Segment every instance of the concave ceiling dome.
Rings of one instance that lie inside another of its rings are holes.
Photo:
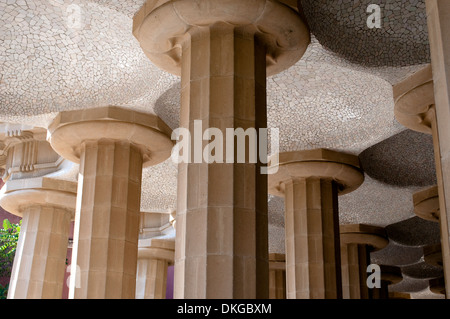
[[[323,46],[352,62],[368,66],[402,66],[426,63],[430,61],[425,2],[424,0],[386,0],[382,1],[364,0],[299,0],[312,32]],[[366,21],[374,11],[367,12],[368,6],[372,4],[378,4],[381,9],[381,28],[369,28]]]
[[[140,49],[136,39],[131,35],[132,17],[129,12],[115,10],[132,5],[132,11],[138,10],[140,4],[112,1],[107,6],[88,1],[40,0],[29,1],[19,0],[0,0],[0,16],[3,23],[0,26],[0,59],[1,63],[0,94],[0,117],[4,120],[14,121],[26,117],[43,117],[50,113],[68,109],[76,109],[108,105],[132,105],[134,101],[145,95],[148,102],[150,92],[155,99],[168,88],[160,88],[162,72],[152,64]],[[137,107],[146,108],[143,104],[137,103]],[[43,123],[38,121],[29,124],[39,125]]]

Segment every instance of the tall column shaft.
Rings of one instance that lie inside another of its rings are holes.
[[[167,274],[168,264],[169,264],[167,260],[157,259],[140,259],[139,258],[137,268],[136,298],[137,299],[165,299],[166,297]]]
[[[437,158],[436,165],[439,193],[442,250],[444,263],[444,272],[446,280],[446,285],[447,291],[450,287],[450,243],[450,236],[449,231],[450,223],[450,219],[447,213],[450,206],[450,198],[449,194],[450,184],[450,43],[448,40],[450,36],[450,2],[443,0],[426,0],[430,47],[434,85],[434,95],[436,108],[437,122],[433,134],[436,154]]]
[[[342,293],[341,284],[341,276],[339,246],[339,239],[337,203],[337,191],[335,183],[331,179],[312,178],[296,179],[285,183],[285,213],[287,299],[331,299],[340,298]]]
[[[60,112],[48,127],[48,138],[54,150],[63,157],[76,163],[80,163],[74,231],[74,237],[69,298],[85,299],[90,298],[103,299],[110,298],[135,299],[138,242],[139,234],[141,183],[143,166],[155,165],[164,161],[169,157],[173,144],[170,138],[171,130],[157,116],[115,106],[108,106],[97,108]]]
[[[269,299],[286,299],[286,268],[285,255],[280,254],[276,254],[271,253],[269,256]]]
[[[195,134],[203,135],[204,131],[196,132],[194,121],[201,120],[203,129],[218,128],[226,140],[226,129],[246,128],[263,129],[266,124],[266,98],[265,94],[266,68],[264,47],[258,44],[253,35],[238,34],[232,25],[220,23],[207,27],[202,27],[192,31],[189,41],[183,48],[181,106],[181,125],[191,131],[193,142],[192,163],[179,163],[177,222],[175,269],[175,298],[268,298],[268,273],[267,252],[268,248],[267,191],[267,176],[260,174],[259,164],[249,162],[249,154],[254,152],[248,145],[234,148],[235,154],[226,154],[227,148],[220,143],[210,154],[222,153],[233,160],[229,163],[223,163],[220,157],[215,163],[206,163],[202,157],[203,149],[208,150],[206,141],[201,145],[195,145]],[[245,163],[237,163],[238,153],[245,150]],[[223,140],[225,144],[233,141]]]
[[[80,283],[79,288],[71,284],[70,298],[134,298],[135,293],[139,224],[142,166],[143,161],[141,151],[129,143],[105,140],[85,142],[82,148],[81,156],[77,211],[75,221],[74,242],[72,266],[80,266]]]
[[[366,283],[367,275],[367,267],[370,263],[369,252],[366,245],[354,244],[347,244],[345,245],[341,245],[342,267],[342,277],[343,299],[369,299],[370,296],[368,287]]]
[[[21,229],[17,246],[8,294],[8,299],[61,299],[64,281],[65,265],[68,243],[70,222],[72,217],[72,213],[65,209],[48,206],[34,206],[26,208],[23,212],[23,216]]]

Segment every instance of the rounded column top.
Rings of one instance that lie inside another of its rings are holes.
[[[439,267],[443,267],[443,259],[442,255],[441,244],[436,244],[434,245],[430,245],[423,247],[424,257],[424,261],[428,264]]]
[[[139,240],[138,251],[138,259],[157,259],[166,260],[170,263],[174,263],[175,245],[175,241],[166,239],[152,238],[154,239]]]
[[[413,194],[414,211],[417,216],[423,219],[436,222],[439,222],[440,215],[440,211],[438,189],[437,185],[429,188],[422,190]]]
[[[340,225],[340,240],[341,244],[356,244],[367,245],[373,248],[374,251],[382,249],[388,245],[389,241],[386,232],[384,228],[370,225],[360,224],[346,224],[344,225]]]
[[[292,179],[314,177],[332,179],[337,183],[339,195],[350,193],[359,187],[364,182],[364,174],[360,166],[359,158],[354,155],[338,152],[326,149],[317,149],[301,151],[285,152],[273,155],[269,159],[269,168],[268,173],[269,193],[278,196],[284,196],[284,183]]]
[[[407,128],[423,133],[432,134],[431,125],[435,116],[434,111],[434,106],[435,102],[434,97],[434,88],[431,64],[422,70],[416,73],[404,81],[394,87],[394,94],[395,106],[394,111],[397,121]]]
[[[380,265],[381,275],[381,280],[387,282],[389,285],[398,283],[403,280],[402,271],[401,273],[401,268],[396,266]]]
[[[54,150],[63,157],[73,162],[80,163],[81,150],[83,142],[87,141],[112,140],[128,142],[135,145],[142,151],[144,166],[155,165],[162,162],[170,157],[171,151],[174,143],[171,139],[171,130],[160,118],[153,114],[144,113],[129,109],[113,106],[61,112],[57,116],[51,123],[48,128],[48,139]]]
[[[262,39],[267,49],[267,75],[274,75],[286,69],[296,63],[304,54],[310,42],[310,34],[307,26],[297,12],[289,6],[273,0],[162,0],[158,1],[148,0],[135,16],[133,22],[133,33],[140,43],[143,50],[152,62],[167,72],[177,75],[181,75],[181,62],[182,46],[185,40],[185,36],[195,28],[207,27],[219,22],[225,23],[233,26],[245,33],[254,34]]]
[[[12,214],[22,217],[25,209],[35,206],[47,206],[59,208],[67,210],[72,213],[72,219],[76,207],[77,187],[77,183],[73,181],[55,179],[46,177],[40,177],[18,180],[13,180],[7,181],[0,191],[0,206],[4,209]]]
[[[436,294],[441,294],[445,295],[446,291],[445,286],[445,281],[444,277],[437,277],[439,278],[434,278],[429,280],[429,285],[430,291],[431,291]]]

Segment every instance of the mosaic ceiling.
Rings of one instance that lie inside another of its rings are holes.
[[[389,264],[402,264],[392,258],[400,256],[409,260],[407,266],[418,265],[417,251],[421,245],[402,242],[402,238],[415,235],[402,232],[402,223],[413,218],[412,193],[435,182],[432,147],[429,137],[406,130],[395,121],[392,86],[425,66],[430,61],[424,0],[386,0],[381,6],[384,13],[381,29],[369,29],[366,24],[368,0],[301,0],[302,6],[312,32],[312,42],[303,58],[289,69],[267,79],[268,127],[280,129],[280,152],[324,147],[359,155],[367,171],[365,183],[356,191],[340,198],[340,223],[365,223],[383,226],[392,225],[391,235],[395,240],[377,259]],[[0,0],[0,121],[46,127],[59,111],[109,105],[117,105],[157,114],[173,129],[178,127],[179,103],[179,78],[160,70],[146,58],[132,34],[132,18],[145,1],[141,0]],[[141,209],[145,211],[171,212],[176,209],[176,166],[170,159],[163,163],[144,170]],[[284,234],[283,199],[269,196],[270,248],[273,252],[284,252]],[[412,279],[403,284],[418,293],[424,282],[412,268],[408,273]],[[406,227],[420,228],[419,223],[409,223]],[[435,230],[428,228],[432,240]],[[401,255],[391,254],[393,249]]]

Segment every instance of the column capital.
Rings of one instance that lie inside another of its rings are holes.
[[[318,178],[331,179],[337,183],[339,195],[350,193],[359,187],[364,182],[364,174],[357,156],[338,152],[326,149],[315,149],[313,150],[286,152],[278,154],[278,162],[274,161],[274,154],[269,160],[270,163],[277,163],[270,165],[268,179],[269,187],[269,193],[278,196],[284,197],[284,183],[297,178]],[[269,174],[276,170],[276,174]]]
[[[432,186],[432,187],[422,190],[413,194],[414,211],[417,216],[423,219],[436,222],[439,222],[440,212],[439,199],[438,190],[438,186]]]
[[[446,293],[445,285],[445,281],[444,277],[440,277],[438,278],[434,278],[429,280],[429,285],[430,291],[431,291],[436,294],[440,294],[445,295]]]
[[[43,128],[9,123],[0,123],[0,167],[4,169],[3,181],[14,179],[22,179],[31,177],[43,176],[58,170],[64,159],[54,152],[50,145],[46,140],[47,130]]]
[[[73,162],[78,163],[80,162],[82,143],[89,141],[111,140],[131,143],[139,148],[143,156],[144,166],[155,165],[167,159],[170,155],[173,144],[171,137],[171,130],[160,118],[153,114],[144,113],[129,109],[113,106],[60,112],[48,127],[48,139],[54,150],[63,157]]]
[[[175,247],[175,242],[173,238],[172,240],[157,238],[153,238],[139,241],[138,256],[139,259],[150,259],[167,260],[172,265],[174,261]]]
[[[385,282],[389,285],[398,283],[402,281],[403,279],[401,268],[396,266],[380,265],[381,275],[381,280]]]
[[[370,246],[374,251],[382,249],[388,245],[389,241],[386,232],[384,228],[370,225],[360,224],[347,224],[343,225],[340,225],[340,240],[341,244],[358,244]]]
[[[219,22],[234,26],[237,31],[257,35],[267,47],[267,74],[271,75],[281,72],[294,64],[302,57],[310,42],[310,36],[308,28],[296,11],[287,5],[274,0],[253,0],[249,1],[235,0],[181,0],[162,0],[158,1],[148,0],[135,16],[133,22],[133,33],[140,43],[143,50],[151,61],[164,70],[176,75],[181,75],[181,63],[182,47],[190,33],[199,28],[207,29],[207,27]]]
[[[443,260],[442,253],[441,244],[437,244],[433,245],[423,246],[424,257],[424,261],[428,264],[433,265],[431,266],[442,267],[443,265]]]
[[[12,180],[5,183],[0,192],[0,206],[7,211],[15,215],[22,217],[24,210],[30,207],[37,206],[49,206],[68,210],[72,215],[72,219],[76,207],[77,183],[73,181],[63,180],[45,177],[39,177],[20,180]]]
[[[432,134],[431,126],[435,117],[435,106],[433,77],[431,65],[429,65],[402,82],[393,87],[394,100],[395,104],[394,112],[396,118],[399,123],[408,128],[423,133]]]
[[[269,263],[269,269],[276,270],[285,270],[286,268],[286,258],[285,254],[275,253],[269,253],[268,257]]]

